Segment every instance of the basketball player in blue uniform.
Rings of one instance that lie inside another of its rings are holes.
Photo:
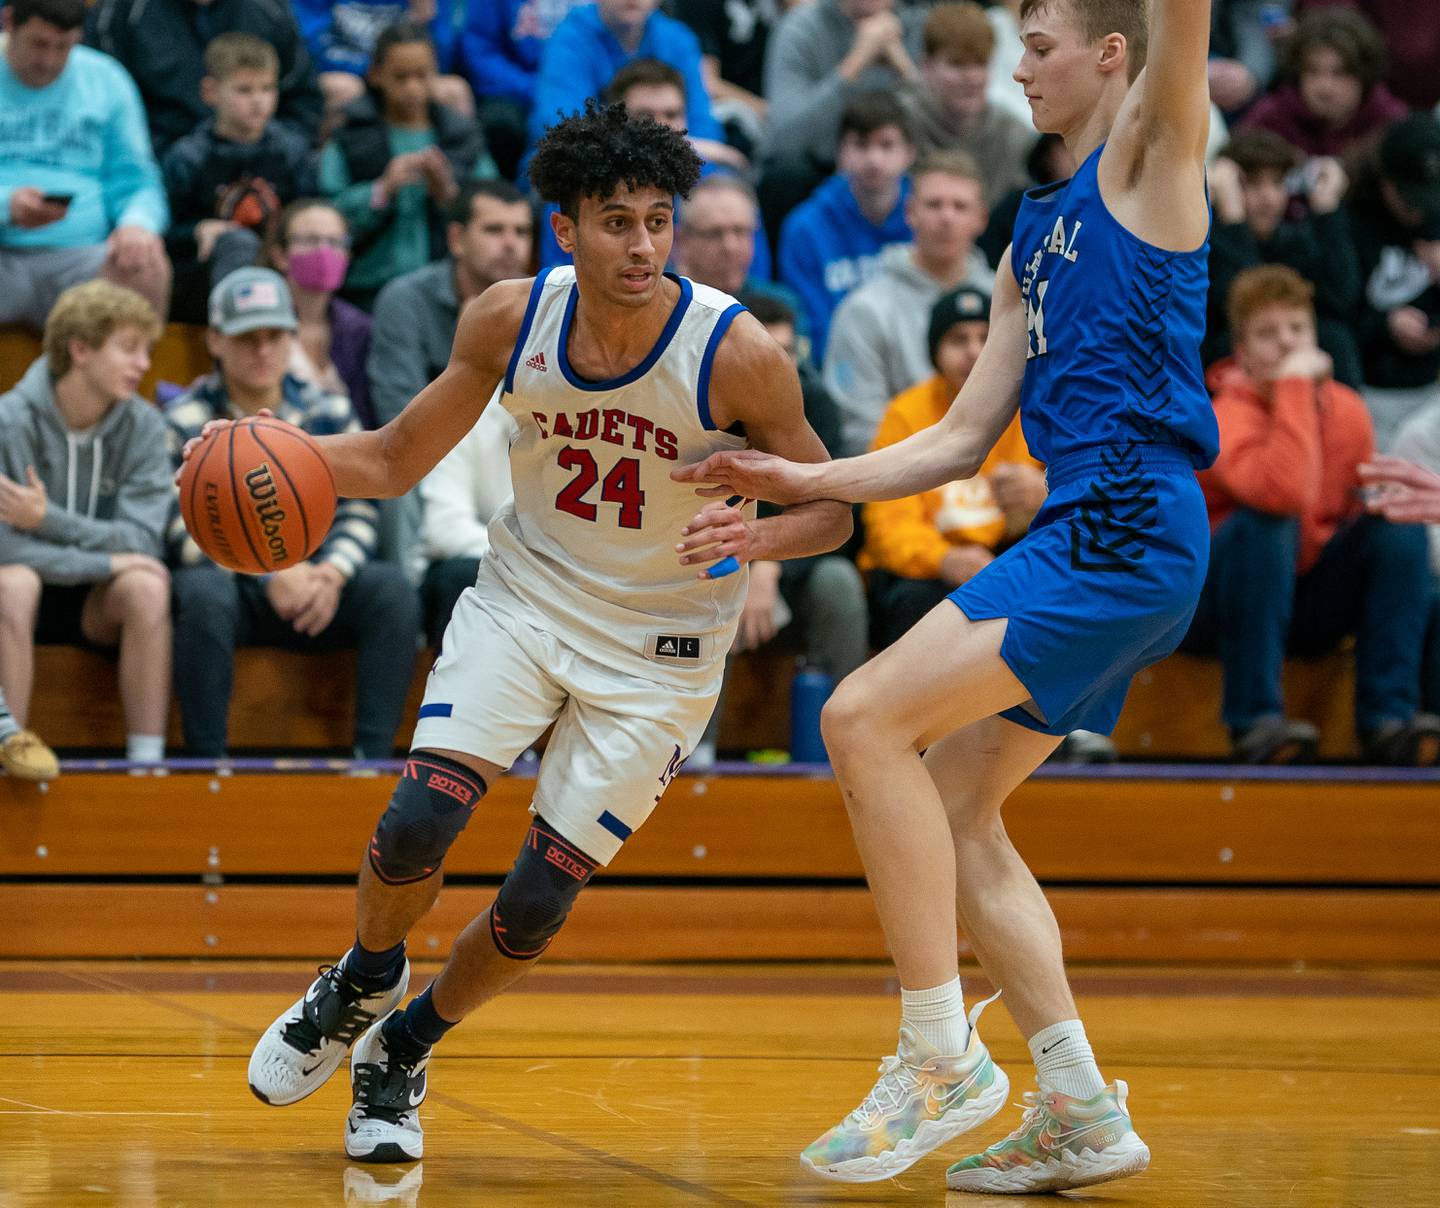
[[[1025,0],[1020,12],[1024,52],[1017,70],[1039,130],[1061,134],[1079,167],[1072,178],[1027,194],[995,284],[989,342],[942,424],[868,456],[806,467],[753,451],[720,453],[677,474],[713,495],[741,494],[784,503],[817,498],[863,501],[906,497],[974,473],[1018,408],[1029,447],[1046,466],[1050,495],[1026,538],[961,587],[898,643],[841,683],[824,713],[823,730],[903,991],[899,1046],[860,1105],[802,1153],[803,1164],[820,1176],[855,1182],[889,1177],[1002,1108],[1009,1088],[965,1013],[958,972],[956,907],[972,948],[1029,1042],[1039,1081],[1018,1129],[948,1170],[949,1188],[985,1192],[1050,1192],[1143,1171],[1150,1156],[1129,1118],[1124,1082],[1104,1082],[1066,982],[1058,927],[1040,888],[1005,835],[1000,806],[1071,729],[1112,730],[1133,673],[1173,651],[1187,628],[1205,577],[1210,541],[1196,473],[1217,455],[1217,429],[1200,374],[1209,218],[1203,163],[1208,123],[1209,0],[1154,0],[1148,24],[1146,0]],[[1066,828],[1075,845],[1106,841],[1077,818]]]
[[[295,1103],[318,1090],[354,1046],[345,1151],[360,1161],[415,1161],[424,1152],[420,1117],[431,1047],[465,1016],[523,976],[551,942],[583,888],[652,811],[709,722],[745,596],[746,572],[723,574],[721,563],[803,556],[836,548],[851,532],[848,506],[817,500],[757,521],[752,500],[697,509],[693,489],[670,479],[669,470],[721,450],[757,447],[803,462],[827,456],[805,417],[798,378],[786,354],[733,297],[663,271],[670,253],[675,200],[694,187],[701,165],[683,134],[617,107],[591,107],[553,127],[538,145],[529,173],[540,197],[558,204],[553,233],[575,262],[528,281],[496,283],[465,309],[446,370],[381,431],[320,439],[342,497],[391,497],[408,491],[494,406],[509,412],[513,498],[489,524],[491,547],[455,609],[429,680],[406,767],[361,864],[356,943],[273,1022],[254,1049],[247,1076],[254,1094],[275,1107]],[[535,784],[530,828],[492,906],[461,931],[438,978],[402,1011],[409,973],[404,938],[437,898],[445,855],[495,780],[554,723]]]

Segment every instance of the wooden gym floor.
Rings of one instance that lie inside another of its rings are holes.
[[[199,1205],[602,1205],[997,1204],[1011,1201],[944,1193],[944,1165],[967,1151],[965,1138],[893,1181],[861,1186],[818,1183],[801,1172],[796,1152],[860,1099],[894,1030],[898,1001],[888,968],[879,964],[542,965],[521,989],[489,1006],[450,1036],[432,1067],[425,1162],[408,1168],[348,1164],[339,1143],[348,1096],[343,1076],[292,1109],[267,1109],[245,1090],[245,1065],[255,1036],[306,985],[312,967],[298,962],[9,962],[0,967],[0,1207],[87,1205],[151,1208]],[[1103,1070],[1130,1080],[1134,1118],[1155,1155],[1148,1174],[1072,1196],[1081,1203],[1190,1208],[1201,1205],[1396,1208],[1440,1204],[1440,972],[1430,968],[1124,967],[1079,966],[1075,985]],[[1028,1074],[1024,1045],[999,1003],[985,1015],[984,1034],[1021,1093]],[[1010,1109],[974,1138],[988,1144],[1016,1121]],[[979,975],[967,970],[968,997],[987,992]]]

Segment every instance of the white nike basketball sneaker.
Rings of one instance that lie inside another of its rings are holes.
[[[277,1107],[296,1103],[318,1090],[340,1065],[351,1046],[371,1024],[389,1014],[405,997],[411,968],[406,960],[396,985],[368,996],[344,974],[344,958],[334,966],[322,966],[319,975],[302,997],[276,1019],[261,1037],[251,1057],[247,1074],[251,1091],[263,1102]]]
[[[351,1058],[352,1106],[346,1121],[345,1150],[352,1159],[363,1162],[400,1163],[419,1160],[423,1154],[423,1133],[418,1110],[426,1095],[429,1051],[414,1062],[391,1052],[384,1039],[382,1020],[374,1024],[357,1043]]]

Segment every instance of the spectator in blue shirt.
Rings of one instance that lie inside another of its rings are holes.
[[[108,56],[79,45],[85,19],[85,0],[15,0],[4,11],[5,46],[0,71],[0,177],[0,323],[22,322],[41,329],[58,295],[69,286],[100,276],[141,293],[160,316],[167,314],[171,275],[161,236],[169,220],[165,192],[151,148],[138,90],[123,68]]]
[[[467,4],[461,40],[463,60],[477,99],[477,115],[498,168],[506,179],[515,180],[527,142],[527,124],[534,97],[535,81],[544,47],[561,21],[581,0],[472,0]]]
[[[439,72],[432,84],[432,99],[471,117],[475,104],[467,80],[456,72],[460,49],[460,33],[455,0],[291,0],[291,5],[315,66],[328,113],[337,113],[364,94],[366,76],[379,34],[386,28],[404,20],[426,26],[435,49]],[[485,7],[488,0],[480,0],[479,7]]]
[[[847,103],[842,118],[837,171],[784,219],[779,250],[779,280],[800,294],[810,322],[813,357],[822,363],[831,316],[843,297],[875,273],[881,252],[888,245],[911,242],[912,236],[904,212],[909,189],[907,173],[916,155],[903,108],[892,95],[879,92],[862,95]]]
[[[682,74],[686,98],[686,126],[691,137],[721,141],[724,133],[712,113],[701,70],[701,51],[698,39],[687,26],[657,11],[660,0],[600,0],[573,10],[559,25],[544,48],[535,86],[529,129],[532,145],[558,117],[582,111],[587,98],[599,98],[620,69],[635,58],[653,58],[668,63]]]

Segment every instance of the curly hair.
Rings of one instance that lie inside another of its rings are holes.
[[[698,181],[702,163],[686,136],[645,116],[631,116],[623,104],[600,105],[593,98],[586,101],[585,112],[566,117],[548,130],[538,144],[527,175],[540,198],[558,205],[563,214],[575,221],[583,197],[605,199],[623,186],[635,189],[651,186],[685,199]]]
[[[1361,12],[1346,9],[1324,8],[1306,12],[1281,51],[1281,72],[1288,81],[1297,82],[1304,71],[1307,55],[1314,49],[1331,49],[1339,56],[1343,71],[1357,78],[1367,91],[1382,80],[1387,66],[1387,49],[1383,36],[1373,22]]]

